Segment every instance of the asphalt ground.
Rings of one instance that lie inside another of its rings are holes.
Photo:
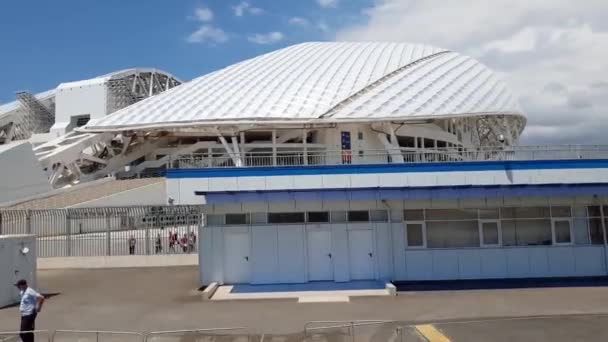
[[[166,268],[73,270],[46,270],[38,272],[38,290],[50,296],[37,321],[37,329],[62,329],[147,332],[152,331],[228,327],[246,327],[245,332],[231,332],[232,336],[215,336],[216,341],[238,341],[250,332],[259,340],[264,335],[264,341],[301,341],[306,337],[308,341],[351,341],[350,334],[354,329],[356,341],[401,341],[399,334],[403,334],[403,341],[419,341],[430,340],[416,327],[427,324],[450,341],[597,341],[608,340],[608,286],[584,286],[537,288],[415,291],[400,292],[397,297],[376,297],[354,298],[348,303],[320,303],[300,304],[293,300],[260,300],[213,302],[203,302],[197,289],[197,267],[173,267]],[[0,309],[0,331],[16,330],[19,325],[19,315],[16,307]],[[194,333],[176,333],[156,337],[151,341],[170,341],[207,340]],[[352,320],[387,320],[395,323],[359,324],[351,329],[348,324],[322,323],[310,325],[308,321],[347,321]],[[79,335],[67,334],[60,341],[94,341],[94,337],[84,334]],[[106,335],[101,341],[121,340],[125,341],[136,340]]]

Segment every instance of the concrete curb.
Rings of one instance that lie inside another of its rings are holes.
[[[213,282],[205,288],[206,289],[202,291],[202,298],[205,302],[206,301],[210,300],[215,293],[219,286],[220,285],[216,282]]]
[[[91,257],[65,257],[39,258],[37,266],[38,270],[53,269],[92,269],[115,268],[130,268],[153,267],[188,266],[194,266],[198,265],[198,254],[184,254],[182,255],[151,255],[113,256]]]

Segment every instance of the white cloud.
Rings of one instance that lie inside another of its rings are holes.
[[[604,78],[608,73],[608,26],[603,15],[608,12],[608,1],[602,0],[491,0],[461,0],[457,1],[435,0],[376,0],[373,6],[363,11],[366,20],[364,24],[344,28],[336,33],[336,40],[363,40],[402,41],[432,44],[476,57],[502,75],[519,96],[522,106],[528,117],[528,124],[521,143],[608,143],[608,118],[608,87],[601,86]]]
[[[201,6],[202,7],[197,7],[195,10],[195,19],[202,22],[208,22],[213,20],[214,15],[212,11],[212,10],[207,7]]]
[[[338,6],[338,4],[339,0],[317,0],[318,5],[324,8],[334,8]]]
[[[249,2],[245,1],[243,1],[237,5],[232,7],[234,12],[234,15],[239,17],[243,16],[247,14],[254,15],[258,15],[264,12],[261,8],[260,8],[252,6]]]
[[[301,17],[293,17],[288,20],[290,25],[302,27],[306,27],[310,26],[310,22],[306,19]]]
[[[248,40],[253,43],[258,44],[266,45],[269,44],[273,44],[278,42],[284,39],[284,37],[283,33],[274,31],[276,32],[270,32],[266,34],[255,34],[248,37]]]
[[[202,25],[200,28],[192,33],[186,38],[189,43],[223,43],[228,40],[228,36],[225,31],[220,28],[215,27],[210,25]]]

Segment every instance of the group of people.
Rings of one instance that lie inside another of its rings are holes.
[[[177,245],[181,248],[184,253],[190,253],[195,251],[196,241],[197,238],[195,233],[192,231],[188,233],[184,233],[182,237],[179,237],[177,232],[169,231],[169,250],[175,253]],[[162,246],[159,233],[157,240],[157,244],[156,253],[162,252]]]
[[[177,232],[169,231],[168,242],[168,251],[174,253],[181,249],[183,253],[191,253],[195,251],[196,247],[197,237],[194,231],[188,232],[190,233],[185,233],[180,237]],[[154,246],[155,250],[155,254],[161,254],[163,251],[163,240],[160,233],[156,237]],[[132,234],[128,240],[129,254],[134,255],[136,250],[137,240]]]

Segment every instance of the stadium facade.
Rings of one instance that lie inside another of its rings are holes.
[[[111,175],[122,177],[160,172],[166,175],[167,204],[204,204],[205,222],[199,232],[201,283],[292,283],[373,279],[405,281],[467,279],[595,276],[607,274],[605,202],[608,188],[606,151],[596,147],[524,147],[516,144],[526,125],[526,116],[509,88],[494,72],[470,57],[436,47],[399,43],[324,42],[299,44],[234,64],[95,119],[54,140],[34,149],[54,188]]]

